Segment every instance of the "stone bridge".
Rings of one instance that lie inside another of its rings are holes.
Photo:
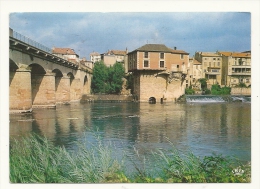
[[[90,94],[90,87],[92,74],[92,70],[84,65],[79,63],[74,63],[69,61],[63,56],[57,56],[53,55],[50,49],[28,38],[21,35],[10,29],[9,36],[9,109],[11,113],[20,112],[31,112],[33,108],[55,108],[57,104],[61,103],[64,104],[68,104],[72,102],[79,101],[82,97],[84,95]]]

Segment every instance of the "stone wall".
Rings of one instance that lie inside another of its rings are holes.
[[[251,88],[231,88],[231,95],[251,95]]]

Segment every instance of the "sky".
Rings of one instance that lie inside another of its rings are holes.
[[[190,53],[190,58],[197,51],[211,52],[222,51],[228,51],[239,52],[251,50],[251,16],[250,12],[144,12],[63,12],[11,12],[9,15],[9,26],[17,32],[50,48],[54,47],[71,48],[82,58],[85,57],[89,60],[89,54],[94,51],[100,53],[104,53],[111,49],[118,50],[127,50],[130,52],[146,44],[164,44],[168,47],[172,48],[177,47],[177,49]]]

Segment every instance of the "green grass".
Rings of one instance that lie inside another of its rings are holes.
[[[207,156],[202,159],[191,153],[186,154],[180,153],[173,145],[171,151],[166,152],[159,149],[155,152],[152,152],[154,159],[147,159],[144,157],[140,157],[136,149],[136,156],[141,159],[143,158],[143,166],[134,164],[135,171],[129,175],[123,161],[113,157],[112,152],[112,145],[104,145],[100,140],[97,145],[86,148],[85,142],[78,142],[76,151],[71,152],[62,147],[55,146],[45,138],[34,135],[20,140],[12,140],[10,147],[10,181],[13,183],[235,183],[250,182],[251,172],[251,168],[249,164],[244,164],[233,158],[228,158],[217,155]],[[150,162],[153,162],[155,168],[153,169],[144,166]]]

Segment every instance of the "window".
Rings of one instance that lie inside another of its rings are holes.
[[[249,79],[246,79],[246,83],[249,83]]]
[[[144,60],[144,67],[149,67],[149,61],[148,60]]]
[[[211,62],[209,62],[209,67],[211,67]]]
[[[179,68],[179,65],[177,65],[177,68]]]
[[[164,53],[160,53],[160,59],[164,59]]]
[[[220,66],[220,62],[219,61],[217,65]]]
[[[160,61],[160,68],[164,68],[164,61]]]
[[[216,60],[216,58],[213,58],[213,60]]]
[[[184,57],[183,54],[180,55],[181,59],[185,58]]]
[[[204,60],[207,60],[207,58],[204,58]]]
[[[148,52],[144,52],[144,58],[148,58],[148,54],[149,56]]]

